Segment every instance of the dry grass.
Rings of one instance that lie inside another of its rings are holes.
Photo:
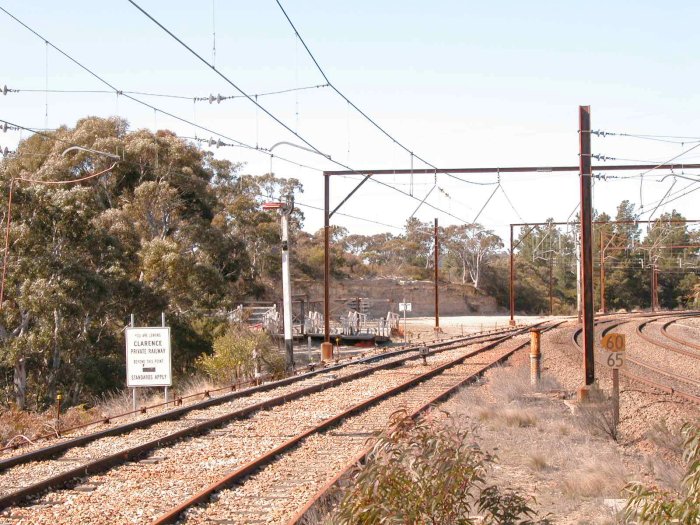
[[[485,374],[485,378],[488,383],[490,390],[496,399],[507,403],[516,400],[521,399],[532,393],[538,391],[543,392],[561,389],[559,383],[552,377],[543,372],[540,382],[537,387],[533,386],[530,381],[530,367],[526,364],[516,366],[499,366],[492,369]]]
[[[528,457],[528,465],[532,470],[537,471],[541,471],[546,470],[549,466],[546,458],[543,454],[539,453],[531,453]]]
[[[533,427],[537,422],[537,417],[531,410],[520,408],[511,408],[489,405],[478,410],[477,415],[478,419],[483,422],[489,422],[494,425],[500,427]]]
[[[618,456],[611,455],[601,458],[596,458],[592,456],[581,455],[583,463],[579,466],[565,475],[562,481],[562,492],[570,498],[587,497],[595,497],[618,498],[629,479],[625,468]]]

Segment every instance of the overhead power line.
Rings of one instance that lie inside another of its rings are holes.
[[[688,136],[666,135],[637,134],[629,133],[613,132],[602,130],[592,130],[590,134],[605,138],[607,136],[615,136],[632,138],[678,144],[683,144],[696,142],[700,142],[700,137]]]
[[[185,100],[196,102],[220,103],[223,101],[235,99],[244,98],[243,95],[225,95],[219,94],[215,95],[211,94],[207,96],[188,96],[172,94],[127,90],[122,91],[106,90],[52,89],[39,89],[9,88],[5,85],[0,91],[4,95],[11,93],[20,93],[24,92],[33,93],[53,93],[76,94],[103,94],[134,95],[167,98]],[[327,83],[318,85],[299,87],[253,94],[251,96],[255,98],[259,98],[268,96],[328,87]]]
[[[120,90],[101,76],[58,47],[36,31],[16,17],[0,5],[0,10],[21,25],[38,38],[45,42],[46,45],[51,47],[67,59],[111,89],[116,93],[120,92],[127,98],[141,105],[179,121],[230,141],[236,143],[241,147],[254,151],[257,151],[272,158],[276,158],[284,162],[304,168],[311,169],[317,171],[323,171],[320,169],[311,167],[272,153],[263,148],[256,147],[231,137],[227,135],[196,123],[190,120],[158,107],[135,97]],[[26,128],[22,128],[35,133],[36,129]]]
[[[155,24],[201,62],[204,64],[235,89],[244,97],[256,106],[260,110],[311,149],[316,153],[327,158],[330,162],[346,169],[355,174],[361,175],[362,173],[334,159],[327,157],[325,153],[320,150],[304,137],[295,131],[288,125],[262,105],[252,96],[242,89],[227,76],[210,63],[195,51],[176,35],[168,29],[154,17],[132,0],[126,0],[130,3]],[[391,185],[375,179],[369,179],[374,183],[382,185],[411,198],[420,202],[420,199]],[[468,221],[454,215],[447,211],[430,204],[426,202],[425,205],[468,225]],[[331,83],[327,82],[330,87],[334,89]]]
[[[327,85],[349,105],[378,130],[399,147],[416,159],[420,161],[431,168],[438,169],[435,165],[418,155],[411,149],[406,146],[397,139],[354,103],[332,83],[304,40],[279,0],[275,0],[280,9],[294,32],[297,38],[301,43],[317,69],[324,79]],[[465,183],[479,185],[492,185],[497,183],[488,183],[469,181],[456,176],[448,172],[442,172],[455,179]]]

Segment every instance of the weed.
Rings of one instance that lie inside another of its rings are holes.
[[[617,456],[611,456],[603,459],[590,459],[568,474],[562,482],[562,490],[568,497],[616,497],[627,481],[627,475],[624,467]]]

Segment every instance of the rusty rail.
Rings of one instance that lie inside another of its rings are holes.
[[[620,374],[630,380],[645,384],[663,392],[669,394],[674,394],[680,397],[696,404],[700,404],[700,396],[679,390],[666,384],[655,381],[621,369]],[[684,383],[693,385],[700,388],[700,384],[691,380],[646,364],[632,358],[626,357],[626,361],[639,367]],[[633,320],[632,318],[621,320],[611,320],[601,321],[597,324],[606,323],[612,323],[603,330],[604,334],[616,327]],[[580,349],[581,347],[577,339],[581,332],[581,327],[573,332],[572,337],[572,342],[573,346]],[[656,318],[673,314],[657,315]]]
[[[448,369],[461,363],[469,358],[494,348],[500,344],[518,334],[524,333],[522,329],[514,334],[510,334],[457,358],[432,369],[425,373],[414,377],[390,389],[360,403],[323,421],[315,426],[295,436],[284,443],[253,460],[238,468],[225,477],[213,483],[192,497],[176,506],[152,522],[152,525],[162,525],[175,523],[184,512],[190,508],[207,500],[214,493],[230,485],[274,460],[275,457],[294,447],[308,437],[327,429],[350,416],[368,408],[385,399],[409,389],[414,386],[438,375]],[[424,405],[426,407],[454,391],[467,381],[475,377],[479,373],[471,375]],[[503,356],[482,368],[481,372],[506,358],[524,345],[520,345]]]
[[[341,470],[322,486],[295,514],[285,525],[297,525],[312,508],[343,478],[348,475],[353,468],[360,462],[365,460],[367,456],[375,444],[370,442],[363,450],[344,465]],[[486,365],[480,370],[466,377],[457,384],[450,387],[433,399],[427,402],[409,415],[413,420],[421,414],[440,401],[444,400],[451,395],[461,387],[479,377],[488,369],[507,360],[513,353],[525,347],[529,346],[529,340],[501,356],[496,360]],[[542,333],[557,327],[565,321],[560,321],[542,329]]]
[[[175,442],[183,438],[201,434],[235,419],[245,418],[260,410],[271,408],[287,402],[373,373],[380,370],[396,366],[403,362],[421,358],[416,351],[418,347],[410,347],[395,351],[394,356],[414,352],[401,360],[384,362],[347,375],[307,387],[238,409],[209,420],[198,423],[170,434],[92,461],[58,475],[54,476],[0,497],[0,510],[12,505],[17,504],[50,488],[65,486],[75,483],[78,478],[106,471],[116,466],[135,459],[150,451]],[[61,446],[64,450],[70,447],[65,442],[18,457],[26,459],[22,462],[8,457],[6,465],[14,461],[14,464],[25,463],[56,454]],[[469,344],[472,340],[485,337],[481,335],[477,337],[461,337],[454,340],[435,342],[430,345],[433,349],[431,355]],[[527,327],[506,330],[507,333],[487,336],[499,341],[507,340],[523,332]],[[293,378],[265,385],[269,389],[291,383]],[[365,363],[383,359],[388,354],[367,357]],[[324,368],[321,372],[328,372],[341,367]],[[363,360],[357,360],[347,364],[358,364]],[[156,417],[172,415],[171,411]],[[209,406],[214,399],[204,402]]]

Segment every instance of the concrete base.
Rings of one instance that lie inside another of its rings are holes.
[[[325,342],[321,344],[321,360],[324,361],[328,361],[332,360],[333,355],[333,347],[332,343],[328,342]]]
[[[590,401],[591,393],[591,386],[585,385],[578,389],[577,396],[577,401],[580,403],[585,403]]]

